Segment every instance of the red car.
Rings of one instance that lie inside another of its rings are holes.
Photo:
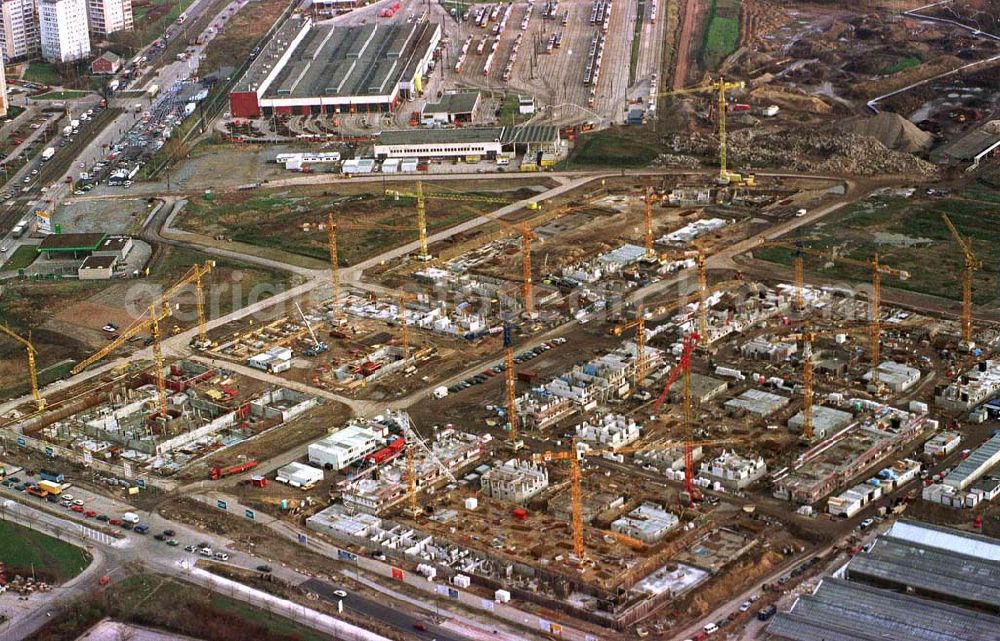
[[[120,519],[109,519],[108,523],[111,525],[116,526],[120,526],[122,522]]]
[[[83,513],[85,509],[81,506],[77,505],[73,505],[70,509],[75,512],[79,513]]]
[[[94,511],[88,511],[84,512],[85,517],[89,518],[93,518],[97,516],[97,513]]]

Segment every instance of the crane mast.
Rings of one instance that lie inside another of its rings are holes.
[[[708,338],[707,299],[708,289],[707,285],[706,264],[706,258],[703,245],[699,244],[697,247],[697,262],[698,282],[699,304],[698,308],[699,314],[699,328],[698,332],[700,336],[705,337],[706,342],[710,342]]]
[[[652,207],[653,195],[652,186],[647,186],[645,193],[644,206],[644,240],[645,252],[647,260],[653,260],[655,256],[653,245]]]
[[[632,328],[636,328],[636,352],[634,385],[637,389],[643,380],[644,380],[648,370],[648,363],[646,350],[645,315],[643,306],[639,305],[636,309],[637,317],[635,321],[619,325],[614,328],[613,332],[616,336],[621,335],[624,331]]]
[[[523,280],[522,293],[525,313],[530,317],[534,312],[531,254],[531,241],[537,238],[532,231],[528,223],[524,222],[521,227],[522,244],[522,276]]]
[[[503,330],[503,338],[505,358],[505,399],[506,409],[509,426],[509,443],[512,450],[517,452],[524,445],[519,436],[519,420],[516,402],[516,381],[515,377],[512,335],[511,325],[505,323]]]
[[[331,282],[333,291],[332,294],[334,305],[334,315],[336,319],[342,318],[341,295],[341,288],[337,242],[337,226],[334,222],[332,212],[327,214],[327,236],[329,256],[331,267]]]
[[[962,340],[967,345],[972,345],[973,334],[972,319],[972,283],[974,272],[982,268],[982,263],[973,253],[969,241],[961,236],[947,214],[942,214],[942,219],[961,250],[964,258],[963,275],[962,313],[961,317],[962,329]]]
[[[24,346],[26,350],[32,395],[38,411],[44,410],[46,403],[45,399],[40,395],[37,378],[36,351],[31,341],[31,335],[26,339],[13,332],[7,325],[0,323],[0,332],[7,335]]]
[[[426,210],[422,182],[417,180],[416,185],[416,198],[417,216],[419,240],[419,249],[418,260],[427,261],[431,259],[428,247],[426,224]]]

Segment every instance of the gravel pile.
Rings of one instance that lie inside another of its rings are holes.
[[[910,153],[914,153],[926,150],[932,143],[932,135],[922,130],[905,118],[897,114],[889,112],[883,112],[875,116],[852,118],[839,123],[835,129],[839,132],[864,136],[869,136],[876,139],[889,149]]]
[[[736,170],[755,168],[772,168],[805,172],[823,172],[862,175],[895,174],[936,175],[937,166],[907,153],[891,150],[874,138],[857,134],[804,130],[763,133],[744,129],[730,135],[728,152],[731,166]],[[670,136],[663,141],[666,149],[661,158],[673,155],[710,157],[718,154],[718,143],[715,137],[696,133]]]

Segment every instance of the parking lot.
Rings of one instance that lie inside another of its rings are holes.
[[[483,384],[488,380],[506,371],[507,367],[506,362],[502,361],[490,367],[479,374],[462,380],[451,385],[447,389],[450,394],[458,393],[473,386]],[[525,363],[566,342],[565,338],[557,337],[542,344],[532,349],[520,352],[513,359],[515,364]]]

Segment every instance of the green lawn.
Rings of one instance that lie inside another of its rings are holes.
[[[892,75],[911,68],[919,66],[922,62],[920,58],[914,57],[905,57],[897,60],[894,64],[889,66],[882,70],[882,75]]]
[[[513,121],[516,125],[527,120],[532,116],[526,114],[522,115],[519,111],[519,100],[517,94],[506,94],[501,104],[500,123],[508,127]]]
[[[1000,218],[995,202],[952,199],[921,200],[916,198],[878,197],[858,203],[802,231],[806,247],[827,252],[836,246],[839,255],[860,260],[868,260],[877,252],[882,263],[910,272],[910,278],[904,281],[890,276],[883,277],[882,282],[886,286],[960,300],[963,257],[941,218],[941,213],[947,213],[962,235],[971,239],[972,250],[985,265],[973,275],[973,300],[978,306],[998,300],[998,274],[1000,270],[1000,248],[995,241]],[[807,271],[835,279],[870,282],[871,270],[835,263],[831,266],[825,258],[806,255],[804,261]],[[754,251],[754,257],[786,265],[791,265],[791,250],[780,248],[762,248]]]
[[[54,91],[45,93],[37,96],[33,96],[32,99],[37,100],[68,100],[81,98],[87,96],[88,92],[84,91],[70,90],[64,90],[62,91]]]
[[[94,591],[73,602],[59,604],[63,609],[61,616],[52,618],[47,625],[26,639],[30,641],[70,641],[76,639],[98,621],[106,617],[180,635],[222,641],[327,641],[330,637],[293,621],[193,585],[181,583],[158,575],[140,574],[112,583],[107,589]]]
[[[590,134],[581,135],[568,160],[561,165],[564,168],[580,165],[618,168],[647,166],[661,152],[653,131],[649,126],[629,126],[627,127],[613,127]]]
[[[244,621],[248,621],[260,626],[273,635],[282,635],[307,641],[322,641],[327,638],[320,633],[312,630],[288,619],[277,617],[265,611],[253,607],[243,602],[235,600],[213,593],[211,600],[211,605]]]
[[[32,264],[38,255],[37,247],[28,245],[20,245],[0,268],[0,271],[12,271],[27,267]]]
[[[735,51],[738,43],[740,26],[739,21],[739,0],[713,0],[711,8],[711,17],[705,35],[701,51],[701,62],[708,69],[715,69],[724,59]]]
[[[42,534],[36,531],[5,521],[0,521],[0,562],[7,564],[9,568],[29,572],[33,569],[37,573],[49,575],[61,582],[71,579],[85,569],[90,564],[90,556],[82,549]]]
[[[31,62],[23,74],[22,79],[27,81],[50,85],[59,85],[62,80],[56,69],[52,64],[39,62]]]

